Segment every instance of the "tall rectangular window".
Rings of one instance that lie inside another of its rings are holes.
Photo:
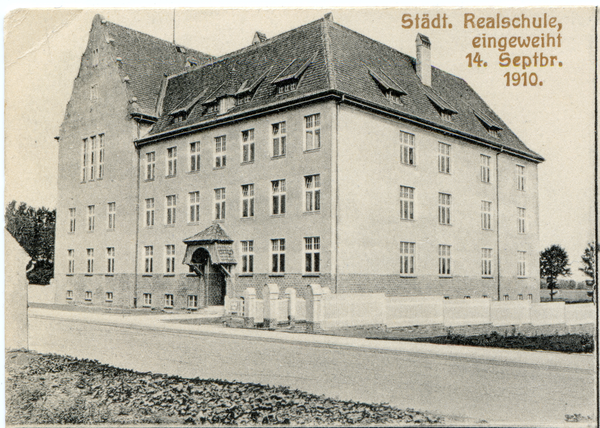
[[[450,172],[450,153],[451,145],[440,142],[438,144],[438,169],[440,173],[444,173],[449,174]]]
[[[69,231],[70,233],[74,233],[76,230],[76,208],[69,208]]]
[[[166,223],[167,225],[171,225],[176,223],[176,195],[170,195],[166,197]]]
[[[175,271],[175,245],[166,245],[165,248],[165,255],[166,259],[165,270],[166,273],[174,273]]]
[[[196,309],[198,306],[198,302],[197,295],[188,295],[187,298],[187,307],[190,309]]]
[[[167,149],[167,176],[169,177],[176,176],[177,172],[177,147],[172,147]]]
[[[278,123],[272,124],[272,130],[271,128],[272,138],[272,157],[285,156],[286,152],[286,122],[284,121]]]
[[[305,206],[306,212],[311,212],[320,211],[320,175],[315,175],[305,176]]]
[[[492,210],[492,202],[486,201],[481,201],[481,226],[483,230],[491,230],[492,228],[491,220]]]
[[[480,155],[480,161],[481,177],[481,181],[485,183],[489,183],[490,181],[490,160],[491,160],[490,156],[482,155]]]
[[[153,246],[145,246],[144,249],[144,253],[145,267],[144,272],[148,274],[153,272]]]
[[[439,276],[451,276],[451,271],[450,267],[451,265],[451,246],[447,245],[439,245],[438,249],[439,271]]]
[[[226,166],[226,136],[220,136],[215,138],[215,168],[221,168]]]
[[[415,135],[400,131],[400,163],[408,165],[415,165],[415,144],[414,146]]]
[[[520,165],[516,165],[517,173],[517,190],[521,191],[525,191],[525,166]]]
[[[74,249],[69,249],[68,252],[68,272],[69,274],[73,274],[75,271],[75,262],[74,253],[75,253]]]
[[[69,300],[73,300],[73,290],[67,290],[66,293],[66,299]]]
[[[85,294],[85,301],[90,301],[91,303],[92,299],[92,295],[93,295],[92,291],[86,291]]]
[[[492,275],[492,249],[486,248],[482,248],[482,253],[481,272],[483,277],[491,277]]]
[[[87,273],[90,274],[94,272],[94,249],[88,247],[87,252]]]
[[[150,152],[146,153],[146,180],[154,180],[155,178],[155,173],[156,157],[155,152]]]
[[[272,214],[275,215],[284,214],[286,211],[286,195],[285,180],[276,180],[271,182],[272,184]]]
[[[108,219],[107,218],[108,229],[113,230],[116,228],[116,203],[114,202],[110,202],[112,203],[108,203],[107,207],[108,209],[107,213]]]
[[[305,237],[304,240],[305,247],[304,251],[305,255],[305,273],[320,273],[320,237]]]
[[[189,144],[190,152],[190,171],[192,172],[201,170],[200,169],[200,142],[193,142]]]
[[[518,233],[521,234],[525,234],[526,232],[526,209],[524,208],[518,208]]]
[[[241,185],[242,195],[242,217],[247,218],[254,217],[254,184]]]
[[[155,213],[155,207],[154,198],[149,198],[145,200],[146,224],[147,227],[152,226],[154,225]]]
[[[254,129],[242,131],[242,162],[246,163],[254,161],[255,153],[254,133]]]
[[[253,273],[254,249],[254,240],[249,240],[247,241],[241,241],[242,268],[242,273]]]
[[[317,149],[321,147],[320,129],[320,114],[313,114],[315,115],[305,116],[305,150],[310,150]]]
[[[415,275],[415,243],[409,242],[400,242],[400,275]]]
[[[84,182],[87,180],[87,174],[88,152],[88,139],[84,137],[82,147],[82,176],[81,181]]]
[[[526,277],[526,252],[524,251],[518,251],[517,254],[517,273],[518,277]]]
[[[451,199],[451,195],[442,193],[439,193],[439,199],[438,216],[439,224],[445,225],[449,225],[451,219],[450,215]]]
[[[271,272],[274,273],[285,273],[285,239],[272,239],[271,242],[272,267]]]
[[[90,174],[89,179],[94,181],[96,173],[97,151],[97,143],[96,136],[92,136],[91,138],[90,136],[90,151],[89,155],[90,169]]]
[[[404,186],[400,186],[400,218],[404,220],[414,220],[414,188]]]
[[[226,188],[219,188],[215,190],[215,220],[221,220],[225,219],[226,211]]]
[[[165,298],[164,305],[166,308],[172,308],[173,306],[174,301],[173,296],[172,294],[165,294]]]
[[[146,306],[151,306],[152,302],[152,297],[151,293],[144,293],[143,296],[143,305]]]
[[[194,223],[199,222],[200,206],[200,198],[199,191],[189,192],[189,222]]]
[[[104,134],[99,134],[98,137],[98,179],[103,179],[104,175]]]
[[[96,48],[92,50],[92,66],[94,67],[98,66],[99,62],[99,50],[100,49]]]
[[[115,272],[115,251],[114,247],[107,247],[106,251],[107,263],[107,273],[111,274]]]
[[[89,207],[88,205],[88,231],[94,231],[95,227],[95,207],[94,205],[90,205]]]

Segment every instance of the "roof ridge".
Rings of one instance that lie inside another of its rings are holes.
[[[323,18],[322,21],[322,36],[324,47],[324,53],[325,65],[327,72],[327,77],[329,81],[329,87],[334,90],[338,89],[337,88],[337,77],[335,69],[333,65],[333,55],[331,51],[331,41],[329,33],[329,24],[332,20]]]

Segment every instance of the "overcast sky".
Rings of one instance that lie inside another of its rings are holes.
[[[256,30],[270,37],[320,18],[328,11],[332,11],[336,22],[414,57],[416,33],[423,32],[432,41],[432,64],[465,79],[520,138],[530,148],[547,159],[539,166],[540,250],[555,243],[564,246],[569,254],[575,279],[582,279],[578,272],[580,257],[587,243],[593,240],[594,212],[594,10],[590,7],[574,9],[454,9],[441,7],[425,9],[230,10],[178,9],[175,14],[175,38],[177,43],[217,56],[249,45]],[[93,17],[98,12],[110,21],[168,40],[173,38],[173,10],[84,10],[62,9],[58,10],[22,10],[13,12],[5,19],[5,172],[6,178],[5,201],[15,199],[36,206],[56,207],[57,144],[54,138],[58,132],[86,44]],[[470,43],[475,36],[537,36],[548,33],[557,37],[556,29],[463,29],[464,14],[470,12],[482,16],[504,16],[517,17],[524,13],[529,17],[555,16],[561,24],[562,48],[508,49],[511,57],[542,52],[546,55],[557,55],[563,67],[530,68],[526,71],[536,73],[543,86],[506,86],[505,72],[524,71],[512,67],[500,68],[498,49],[474,49]],[[434,16],[445,13],[453,29],[404,29],[401,25],[405,13]],[[468,68],[466,54],[478,52],[489,66]]]

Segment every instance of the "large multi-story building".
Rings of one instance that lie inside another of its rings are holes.
[[[382,291],[390,295],[442,295],[449,298],[482,297],[504,300],[539,299],[537,164],[544,159],[526,147],[465,81],[431,66],[429,38],[418,34],[415,59],[333,22],[330,13],[323,18],[270,39],[257,32],[250,46],[218,58],[194,52],[95,18],[89,42],[60,134],[56,261],[57,303],[72,302],[105,305],[184,309],[222,304],[225,295],[239,296],[245,288],[274,283],[304,292],[308,283],[319,283],[335,293]]]

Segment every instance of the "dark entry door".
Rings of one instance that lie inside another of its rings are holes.
[[[211,262],[210,253],[204,248],[200,248],[195,251],[192,257],[192,263],[198,267],[198,271],[202,273],[202,277],[198,279],[204,283],[205,305],[208,306],[224,305],[225,287],[226,283],[224,273],[219,265],[213,265]]]

